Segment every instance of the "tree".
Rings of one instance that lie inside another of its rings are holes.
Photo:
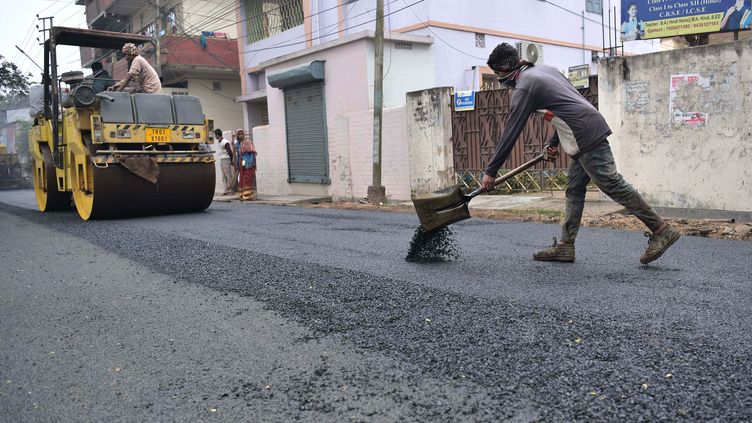
[[[13,63],[8,61],[0,54],[0,103],[5,104],[14,104],[28,97],[31,73],[24,75],[22,71]]]

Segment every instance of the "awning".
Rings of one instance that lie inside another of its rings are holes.
[[[324,81],[324,61],[313,61],[309,64],[288,69],[275,73],[267,75],[268,84],[275,88],[285,89],[290,87]]]

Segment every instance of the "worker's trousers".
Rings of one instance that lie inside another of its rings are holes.
[[[663,225],[663,221],[637,191],[617,172],[613,155],[608,142],[604,141],[592,150],[572,159],[569,169],[566,194],[566,211],[565,220],[562,226],[562,241],[574,242],[579,229],[583,212],[586,192],[588,183],[592,180],[599,189],[644,223],[650,231],[655,232]]]
[[[234,175],[231,158],[220,158],[220,165],[225,186],[225,193],[231,192],[234,184]]]

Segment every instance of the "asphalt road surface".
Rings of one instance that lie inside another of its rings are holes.
[[[417,223],[415,215],[405,214],[216,203],[205,213],[83,223],[74,212],[42,214],[35,210],[31,191],[9,191],[0,195],[0,421],[489,421],[752,421],[752,243],[684,237],[658,261],[645,267],[637,262],[647,243],[641,233],[583,227],[577,244],[577,262],[572,264],[534,263],[531,255],[559,233],[559,226],[472,219],[452,225],[461,257],[445,263],[417,264],[403,260]]]

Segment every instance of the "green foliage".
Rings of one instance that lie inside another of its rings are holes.
[[[8,61],[0,54],[0,103],[5,104],[10,104],[18,102],[24,99],[28,96],[30,83],[29,79],[31,74],[24,75],[22,71],[13,63]]]

